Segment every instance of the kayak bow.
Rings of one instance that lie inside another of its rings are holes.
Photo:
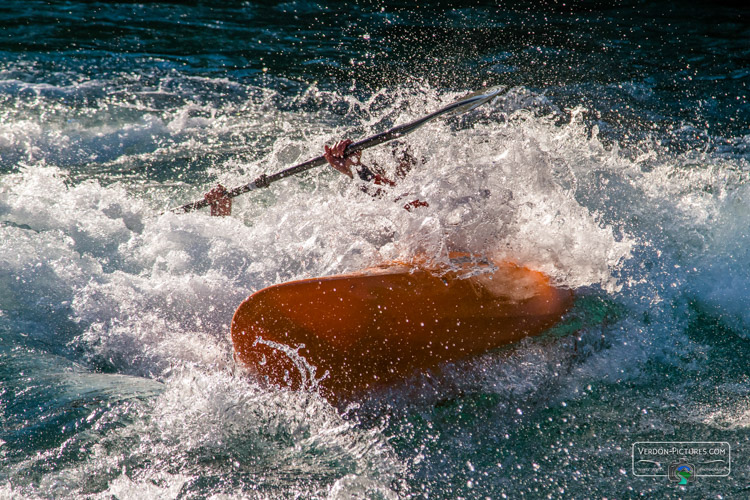
[[[295,281],[272,286],[254,293],[239,306],[232,320],[231,335],[237,360],[262,379],[276,385],[297,389],[305,388],[307,375],[301,372],[299,356],[316,369],[318,376],[328,373],[318,384],[324,395],[338,399],[401,380],[418,370],[428,370],[442,363],[459,360],[540,333],[556,323],[572,304],[572,292],[552,286],[544,274],[507,262],[478,264],[464,254],[457,258],[470,261],[457,269],[429,269],[396,263],[351,274]]]

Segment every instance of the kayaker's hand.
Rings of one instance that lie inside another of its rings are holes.
[[[351,170],[351,165],[360,165],[361,155],[361,151],[358,151],[352,154],[345,155],[345,149],[353,142],[349,139],[345,139],[337,143],[332,147],[325,146],[325,150],[324,157],[333,168],[353,179],[353,174]]]
[[[210,216],[227,216],[231,215],[232,203],[232,199],[226,195],[228,192],[224,186],[219,183],[217,186],[204,195],[204,197],[210,204]]]

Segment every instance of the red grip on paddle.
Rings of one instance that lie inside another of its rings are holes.
[[[428,207],[430,203],[416,199],[404,205],[404,207],[407,211],[411,211],[413,208],[424,207]]]
[[[210,203],[210,216],[227,216],[231,215],[232,205],[232,199],[227,196],[228,192],[224,186],[220,184],[204,195],[205,199]]]

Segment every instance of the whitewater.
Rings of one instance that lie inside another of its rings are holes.
[[[52,4],[32,23],[42,40],[50,18],[72,23],[93,14],[93,28],[131,20],[142,25],[111,46],[95,31],[94,46],[47,54],[26,40],[26,52],[3,45],[0,84],[0,497],[45,498],[555,498],[588,496],[741,497],[748,491],[750,420],[750,235],[750,142],[746,68],[725,64],[718,80],[707,80],[689,117],[675,108],[684,95],[653,76],[550,83],[543,72],[514,82],[521,63],[568,60],[557,45],[521,53],[492,38],[480,80],[435,81],[423,72],[387,86],[364,81],[374,44],[388,45],[392,25],[430,24],[401,10],[358,7],[362,16],[343,63],[354,58],[352,78],[342,82],[329,45],[294,52],[294,62],[256,61],[264,49],[239,57],[231,48],[212,59],[200,50],[203,30],[263,36],[256,25],[231,26],[231,15],[252,20],[270,8],[326,18],[337,6],[297,2],[274,7],[246,2],[215,10],[186,5],[91,7],[72,1],[71,14]],[[557,286],[574,290],[576,303],[560,324],[540,336],[405,380],[341,407],[333,406],[312,387],[298,391],[264,386],[235,365],[228,331],[234,309],[251,293],[279,282],[349,272],[418,254],[445,263],[452,248],[519,263],[547,274]],[[170,209],[199,198],[218,183],[232,188],[322,154],[323,146],[344,138],[359,139],[418,118],[493,83],[505,88],[496,100],[464,115],[431,123],[396,142],[365,151],[362,159],[394,170],[398,151],[408,148],[419,166],[380,199],[363,194],[360,184],[324,166],[235,199],[232,217],[171,213]],[[732,471],[726,477],[700,478],[687,486],[633,474],[633,444],[652,441],[717,441],[732,446]],[[488,7],[442,12],[436,24],[460,31],[478,23],[490,30],[500,14]],[[196,38],[181,53],[161,47],[156,25],[170,33],[189,13]],[[430,203],[410,212],[392,201],[405,193]],[[241,57],[254,60],[249,69],[221,70]],[[284,38],[300,32],[274,24],[282,47]],[[315,33],[333,35],[336,29],[322,22]],[[316,78],[300,77],[304,64],[312,65]],[[559,23],[584,24],[557,13]],[[128,35],[146,45],[136,52]]]

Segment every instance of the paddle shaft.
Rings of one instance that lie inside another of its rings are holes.
[[[415,121],[399,126],[349,145],[345,151],[347,155],[373,147],[403,136],[415,130],[433,119],[451,112],[461,112],[469,110],[481,105],[499,95],[500,89],[493,89],[485,93],[460,100],[451,104]],[[244,185],[236,187],[228,191],[226,196],[232,198],[256,189],[268,186],[272,183],[290,176],[298,174],[327,163],[323,155],[270,175],[262,175],[253,181]],[[210,205],[209,200],[203,199],[172,209],[173,212],[190,212]]]

